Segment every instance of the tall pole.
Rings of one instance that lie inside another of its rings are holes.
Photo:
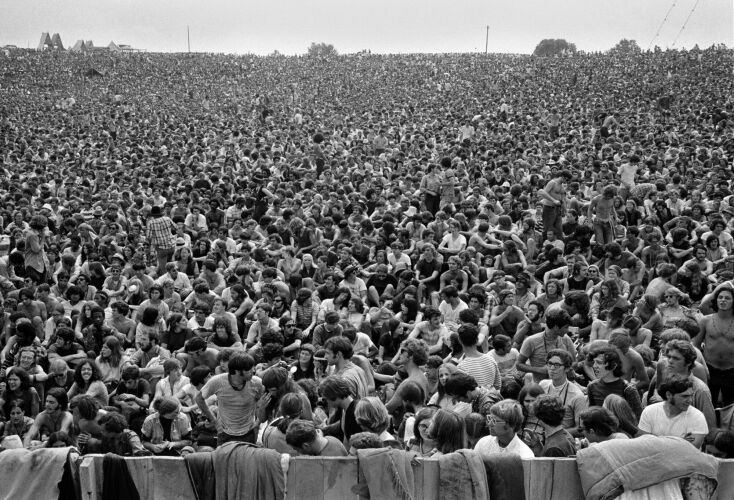
[[[189,25],[187,25],[187,41],[188,51],[190,54],[190,38]]]
[[[485,55],[489,54],[488,53],[488,39],[489,31],[489,27],[487,24],[486,28],[486,32],[485,47]]]

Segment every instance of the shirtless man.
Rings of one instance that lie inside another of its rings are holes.
[[[711,306],[715,312],[705,316],[699,321],[700,332],[693,340],[694,346],[699,347],[703,344],[703,352],[710,374],[709,385],[713,403],[716,407],[720,391],[722,396],[722,407],[734,403],[734,316],[731,311],[734,303],[734,290],[730,287],[724,287],[717,290],[714,294]]]
[[[542,238],[544,241],[547,237],[546,231],[550,228],[554,229],[556,235],[563,235],[562,226],[563,216],[565,209],[566,196],[565,189],[565,183],[571,180],[572,176],[567,170],[559,169],[554,178],[548,182],[544,188],[538,191],[543,207],[542,219],[543,223],[543,233]]]
[[[592,199],[587,212],[589,222],[593,221],[593,226],[596,243],[602,245],[613,242],[615,237],[614,232],[615,216],[614,203],[614,199],[617,194],[617,190],[615,186],[606,186],[603,190],[602,194],[596,196]]]

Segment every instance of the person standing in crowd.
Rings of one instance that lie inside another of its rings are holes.
[[[256,410],[266,390],[258,378],[253,378],[253,371],[256,363],[249,354],[238,354],[229,359],[227,366],[228,372],[213,376],[202,388],[195,398],[196,403],[204,416],[217,429],[217,444],[221,445],[230,441],[237,441],[255,443],[257,436]],[[217,414],[216,417],[205,400],[213,395],[217,396]]]
[[[150,212],[150,218],[147,223],[146,230],[146,238],[153,248],[155,248],[157,259],[157,273],[160,277],[165,273],[166,267],[166,263],[172,259],[175,248],[176,240],[175,236],[176,232],[176,226],[170,218],[164,215],[160,206],[153,206]]]

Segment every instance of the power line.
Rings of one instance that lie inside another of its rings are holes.
[[[670,47],[674,47],[679,37],[682,33],[684,29],[691,17],[698,5],[700,1],[701,0],[696,0],[696,2],[690,12],[673,42],[672,46]]]
[[[677,0],[673,0],[673,2],[671,6],[668,10],[663,20],[658,28],[656,33],[652,39],[648,47],[648,52],[652,46],[653,42],[657,39],[663,26],[667,20],[669,15],[675,6]]]

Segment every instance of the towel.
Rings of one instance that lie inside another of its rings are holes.
[[[216,449],[212,454],[214,468],[216,472],[215,479],[216,500],[232,500],[244,498],[255,500],[271,500],[284,498],[286,483],[281,462],[281,454],[273,450],[262,448],[241,442],[228,442]]]
[[[189,478],[197,500],[214,500],[216,497],[216,480],[214,470],[214,466],[211,452],[190,453],[183,457],[186,465]]]
[[[357,450],[360,474],[364,475],[370,498],[376,500],[415,500],[415,493],[414,476],[411,463],[416,457],[416,453],[388,448]]]
[[[59,487],[71,448],[43,448],[32,451],[23,448],[6,450],[0,453],[0,500],[23,500],[58,499],[60,492]]]
[[[103,463],[103,484],[102,497],[106,500],[140,500],[139,493],[130,473],[124,458],[118,455],[108,453],[104,456]]]
[[[519,455],[510,453],[506,454],[502,453],[490,454],[484,456],[484,464],[487,476],[489,495],[492,500],[526,500],[526,495],[524,485],[524,469],[522,461]]]
[[[480,455],[472,450],[461,450],[457,452],[439,456],[439,495],[442,500],[463,500],[469,498],[476,500],[489,500],[487,477],[483,461]]]

